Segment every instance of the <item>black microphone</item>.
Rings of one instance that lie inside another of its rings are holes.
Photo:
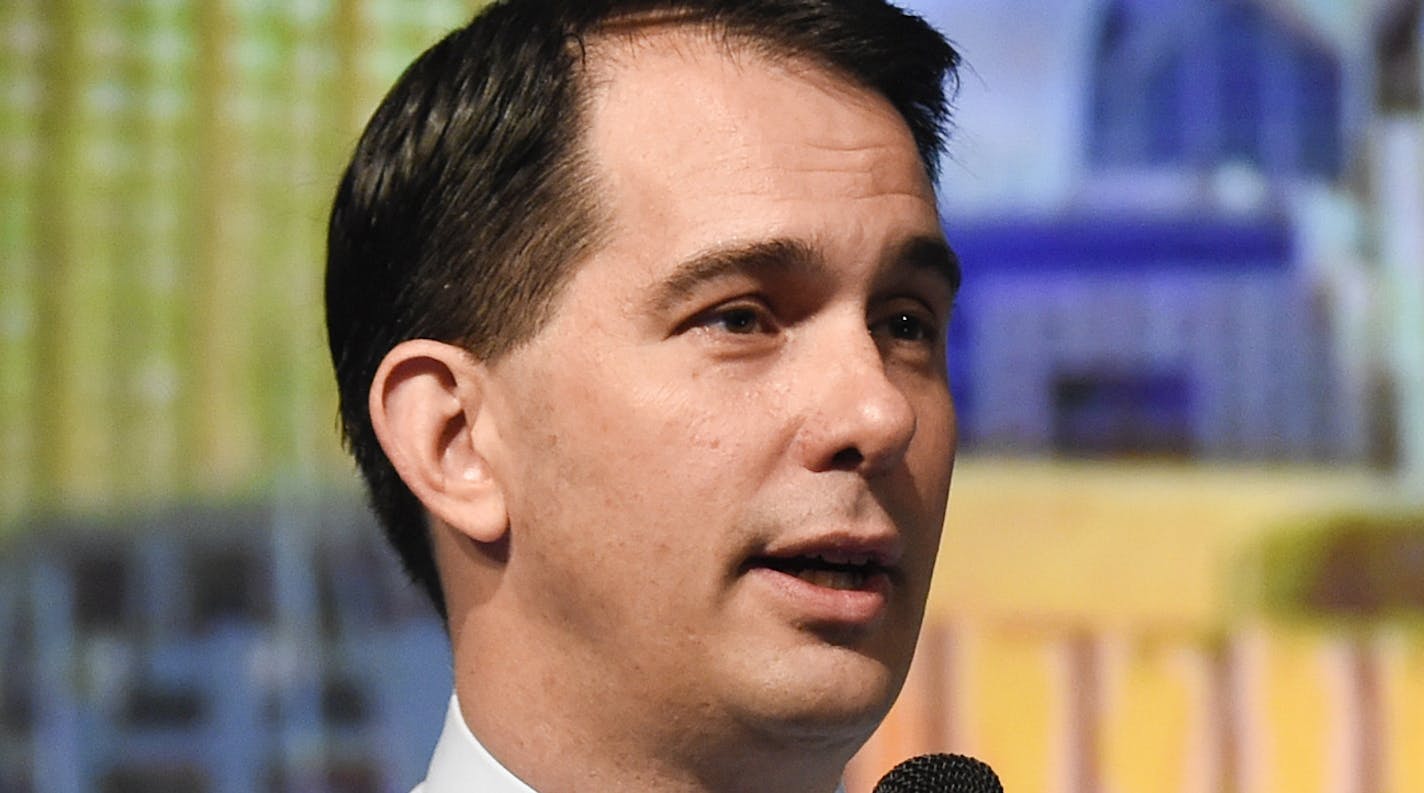
[[[904,761],[892,769],[877,784],[872,793],[1003,793],[1003,788],[995,772],[986,764],[974,758],[955,754],[942,753],[917,756]]]

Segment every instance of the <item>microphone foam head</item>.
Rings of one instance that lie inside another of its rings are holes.
[[[883,777],[876,786],[873,793],[1003,793],[1003,788],[995,772],[986,764],[973,758],[954,754],[929,754],[911,758],[899,764]]]

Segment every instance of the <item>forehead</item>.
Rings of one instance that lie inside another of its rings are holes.
[[[885,145],[919,156],[912,135],[899,114],[887,99],[830,69],[797,56],[770,57],[762,52],[767,48],[701,27],[662,27],[593,39],[587,47],[586,72],[590,101],[588,147],[601,161],[625,152],[631,142],[648,163],[665,153],[699,171],[708,156],[720,161],[741,157],[741,164],[791,167],[837,161],[837,169],[865,171]],[[868,122],[880,125],[879,131],[893,134],[869,141],[864,131]],[[796,145],[807,143],[820,147],[798,152]],[[771,161],[757,163],[758,153]]]
[[[801,238],[820,245],[825,235],[866,237],[902,233],[938,233],[933,191],[908,126],[887,99],[824,67],[797,58],[771,58],[746,45],[703,29],[668,27],[597,39],[589,44],[586,150],[617,236],[639,233],[639,244],[665,246],[668,254],[690,253],[709,244],[760,239],[770,236]],[[917,226],[906,232],[899,225]]]

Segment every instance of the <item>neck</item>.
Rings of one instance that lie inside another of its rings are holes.
[[[475,630],[470,626],[453,631],[456,686],[461,712],[467,726],[498,762],[540,793],[597,790],[637,790],[652,793],[760,793],[771,790],[793,793],[831,793],[837,789],[843,768],[858,743],[758,734],[714,713],[672,713],[620,695],[624,688],[602,676],[601,684],[584,685],[540,664],[549,645],[543,642],[480,642],[480,637],[521,635],[492,628]]]

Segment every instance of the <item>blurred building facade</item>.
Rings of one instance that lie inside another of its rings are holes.
[[[991,69],[1022,75],[1026,59],[1034,70],[1022,92],[984,85],[972,73],[963,85],[959,138],[966,168],[950,167],[941,191],[951,242],[960,248],[969,275],[952,356],[966,435],[973,447],[993,452],[1179,456],[1193,459],[1310,460],[1395,465],[1417,491],[1424,448],[1421,444],[1421,272],[1420,205],[1417,3],[1311,4],[1244,0],[1176,3],[1079,1],[1067,3],[1014,2],[991,11],[966,3],[938,2],[930,11],[947,30],[981,36]],[[972,66],[976,52],[973,38],[964,45]]]
[[[373,520],[359,502],[340,497],[324,503],[168,508],[122,519],[42,522],[7,557],[0,592],[0,737],[0,791],[255,793],[291,791],[334,793],[403,793],[422,777],[451,685],[446,636],[422,596],[393,567]]]

